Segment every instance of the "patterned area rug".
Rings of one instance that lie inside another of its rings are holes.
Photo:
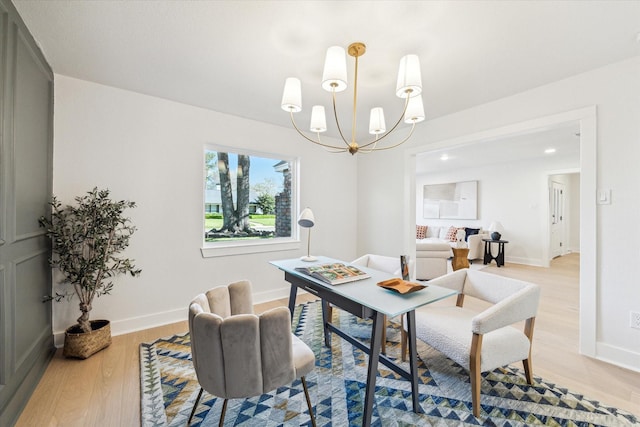
[[[420,341],[418,345],[419,361],[420,403],[425,414],[414,414],[411,409],[410,383],[379,364],[372,426],[455,426],[472,425],[495,426],[619,426],[640,425],[638,418],[630,413],[607,406],[536,377],[534,386],[527,385],[522,371],[509,366],[483,374],[481,403],[482,409],[480,418],[473,417],[469,378],[465,370]],[[316,369],[306,377],[318,426],[361,426],[368,356],[333,334],[331,350],[323,346],[320,303],[313,302],[295,307],[293,331],[310,346],[316,355]],[[141,344],[141,421],[143,426],[185,426],[199,389],[191,363],[189,335],[185,334]],[[255,398],[229,400],[224,426],[311,426],[300,380],[290,385]],[[193,421],[193,426],[217,426],[223,401],[204,392]],[[334,310],[334,322],[354,336],[367,342],[370,335],[370,322],[361,320],[341,310]],[[387,355],[399,358],[399,325],[392,323],[387,332]]]

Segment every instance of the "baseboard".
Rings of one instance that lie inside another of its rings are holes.
[[[596,345],[596,359],[608,363],[630,370],[637,372],[640,372],[640,353],[634,352],[629,350],[614,346],[598,342]]]
[[[545,266],[541,259],[532,258],[518,257],[512,257],[506,256],[505,259],[505,263],[510,263],[527,265],[541,267]]]
[[[111,330],[112,336],[116,336],[179,322],[187,320],[186,315],[186,307],[178,309],[137,317],[114,321],[111,322]],[[254,293],[254,303],[258,304],[275,300],[289,297],[290,290],[290,286],[284,286],[278,289]],[[64,343],[65,330],[54,332],[54,345],[58,348],[62,347]],[[305,291],[299,291],[301,295]]]
[[[284,286],[274,290],[259,292],[253,294],[254,303],[257,304],[268,302],[279,299],[286,298],[288,299],[290,292],[290,286]],[[298,293],[306,293],[306,291],[302,291],[298,290]]]

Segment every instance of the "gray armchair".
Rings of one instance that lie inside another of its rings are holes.
[[[201,388],[189,418],[190,424],[204,390],[213,395],[224,399],[219,425],[223,425],[228,399],[258,396],[292,382],[297,378],[301,379],[312,424],[315,427],[315,420],[305,378],[315,365],[315,356],[309,347],[291,332],[291,318],[289,310],[285,307],[274,308],[260,315],[254,315],[250,281],[239,281],[226,286],[217,287],[195,297],[189,307],[189,328],[191,339],[192,361]]]

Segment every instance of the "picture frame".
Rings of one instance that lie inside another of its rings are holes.
[[[477,219],[478,181],[463,181],[450,183],[424,185],[423,190],[423,218],[428,219]]]

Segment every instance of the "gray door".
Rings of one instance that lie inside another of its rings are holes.
[[[43,297],[51,293],[51,271],[47,261],[50,254],[48,240],[38,225],[38,218],[47,213],[52,187],[52,146],[53,74],[9,0],[0,0],[0,57],[1,63],[0,102],[0,425],[13,425],[43,372],[54,350],[52,332],[51,303],[42,303]]]

